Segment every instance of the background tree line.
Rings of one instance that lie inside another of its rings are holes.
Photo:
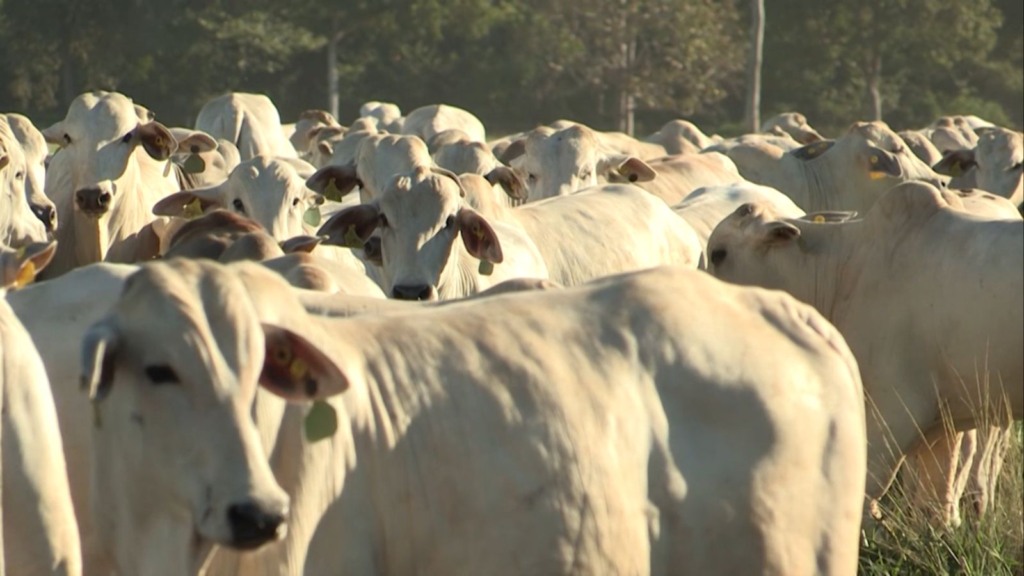
[[[152,110],[168,125],[191,125],[203,101],[229,90],[268,93],[288,122],[307,108],[328,108],[328,53],[334,52],[339,120],[352,121],[364,100],[388,100],[408,111],[426,103],[447,102],[477,113],[493,135],[569,117],[605,129],[630,129],[647,134],[669,118],[687,117],[709,131],[729,135],[741,131],[745,108],[751,0],[290,0],[0,0],[0,111],[21,111],[43,126],[62,117],[71,98],[88,89],[119,90]],[[833,135],[855,120],[879,116],[898,128],[922,126],[941,114],[970,113],[1020,129],[1024,119],[1024,4],[1019,0],[829,0],[768,0],[765,4],[761,117],[792,109],[801,111],[823,132]]]

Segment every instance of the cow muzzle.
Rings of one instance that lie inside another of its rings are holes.
[[[227,510],[227,518],[231,533],[231,539],[230,546],[238,549],[253,549],[267,543],[281,538],[285,531],[286,511],[269,509],[253,501],[248,501],[229,506]]]
[[[436,291],[433,286],[425,284],[419,284],[417,285],[395,285],[392,290],[392,297],[399,300],[422,301],[433,300],[437,298]]]
[[[77,209],[88,216],[98,218],[109,212],[112,202],[112,194],[109,190],[104,190],[98,187],[80,189],[75,192],[75,201]]]

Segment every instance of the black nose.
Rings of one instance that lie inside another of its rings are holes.
[[[54,207],[51,205],[40,206],[42,205],[31,204],[31,209],[34,214],[44,225],[47,231],[53,232],[57,226],[57,216]]]
[[[425,285],[397,285],[393,287],[392,294],[393,298],[401,300],[426,300],[430,299],[431,293],[431,286]]]
[[[242,549],[251,549],[256,548],[279,537],[279,530],[286,520],[281,512],[270,512],[253,502],[231,505],[227,511],[228,520],[232,535],[231,547]]]
[[[96,214],[100,215],[105,213],[109,210],[112,198],[110,192],[104,191],[98,188],[86,188],[76,192],[75,197],[76,203],[80,210],[89,214]]]

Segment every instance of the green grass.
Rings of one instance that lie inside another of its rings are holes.
[[[983,576],[1024,576],[1024,446],[1021,423],[1017,423],[1015,436],[1002,470],[995,499],[986,516],[978,521],[969,506],[962,506],[963,522],[959,528],[944,530],[933,528],[923,513],[913,512],[897,482],[880,504],[887,518],[868,536],[862,537],[858,573],[867,576],[931,576],[954,575]]]

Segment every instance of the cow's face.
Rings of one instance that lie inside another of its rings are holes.
[[[264,334],[256,312],[242,284],[232,276],[207,273],[212,264],[175,260],[149,265],[130,277],[110,314],[92,326],[83,340],[82,377],[94,404],[94,442],[101,465],[96,474],[109,474],[111,468],[127,471],[133,491],[144,485],[142,504],[167,519],[182,518],[201,539],[238,548],[252,548],[283,536],[289,499],[273,479],[251,413],[264,353]],[[115,493],[98,499],[102,502],[122,497]],[[110,482],[96,482],[101,493]]]
[[[452,251],[460,235],[468,255],[493,264],[500,263],[503,257],[498,237],[486,219],[464,203],[464,191],[456,176],[439,170],[421,167],[406,175],[396,177],[374,202],[340,211],[317,232],[329,236],[325,243],[360,247],[376,229],[380,229],[380,249],[386,293],[394,298],[410,300],[434,300],[438,298],[438,288],[461,270],[454,269]]]
[[[17,114],[6,114],[6,119],[14,136],[21,145],[25,157],[26,167],[26,174],[25,183],[26,193],[31,210],[49,232],[55,231],[58,224],[56,209],[53,203],[45,194],[45,178],[48,149],[46,142],[42,134],[31,122],[27,117]]]
[[[33,212],[27,198],[26,183],[29,176],[29,169],[20,145],[5,122],[0,124],[0,243],[13,247],[19,247],[32,242],[44,242],[47,238],[47,231],[43,223]]]
[[[770,206],[762,202],[751,202],[742,205],[717,225],[710,235],[707,247],[708,271],[718,278],[737,284],[760,286],[779,289],[785,289],[790,283],[784,266],[780,266],[778,259],[786,256],[782,253],[800,238],[801,230],[791,223],[779,218]]]
[[[58,154],[65,156],[64,163],[70,171],[70,191],[65,192],[72,194],[75,210],[89,217],[99,218],[114,210],[122,193],[127,174],[131,174],[130,161],[138,148],[143,148],[145,154],[158,161],[167,160],[176,147],[173,137],[166,127],[156,122],[141,121],[135,106],[130,99],[118,93],[92,92],[80,96],[73,101],[65,119],[42,131],[47,140],[62,146]]]
[[[593,131],[583,126],[574,125],[549,135],[542,133],[530,134],[525,143],[525,153],[522,160],[521,169],[525,172],[530,201],[570,194],[577,190],[597,184],[598,161],[601,157],[600,143]]]
[[[1011,200],[1019,204],[1022,200],[1022,170],[1024,170],[1024,145],[1021,133],[1001,128],[991,128],[983,131],[979,139],[975,153],[975,159],[977,166],[977,184],[979,188]]]

